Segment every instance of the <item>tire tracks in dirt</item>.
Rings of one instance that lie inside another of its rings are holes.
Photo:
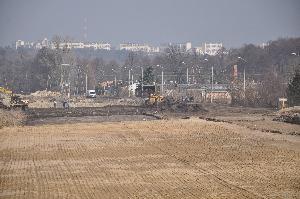
[[[239,193],[245,198],[267,198],[255,192],[246,189],[237,185],[235,185],[231,183],[226,180],[224,180],[230,176],[228,175],[221,175],[220,173],[217,175],[215,174],[210,170],[205,169],[198,166],[192,163],[188,160],[183,157],[179,157],[177,156],[173,153],[168,152],[166,149],[153,144],[149,144],[155,148],[163,154],[168,156],[183,164],[187,167],[200,171],[203,174],[207,176],[211,176],[213,179],[215,181],[227,188],[233,191],[235,191]],[[170,143],[172,142],[167,142],[167,145],[177,151],[181,151],[180,150],[177,145],[173,144]],[[145,140],[140,138],[143,137],[137,132],[133,133],[131,132],[130,134],[138,138],[138,140],[143,141]],[[154,132],[158,133],[162,133],[161,132],[154,129],[149,129]],[[191,157],[198,158],[194,155],[188,155]],[[193,197],[197,198],[197,196],[191,193]],[[182,152],[185,153],[189,153],[186,151]],[[232,178],[236,178],[235,177],[231,175]],[[216,166],[215,164],[212,166]],[[131,127],[126,127],[129,128]]]

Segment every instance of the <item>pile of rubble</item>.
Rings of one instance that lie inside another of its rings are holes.
[[[295,124],[300,124],[300,106],[294,106],[296,107],[292,107],[279,111],[278,115],[272,120],[277,121],[278,121],[290,123]]]
[[[59,97],[62,95],[58,92],[55,92],[44,90],[40,91],[37,91],[33,93],[31,93],[32,96],[37,97]]]
[[[174,98],[170,97],[166,97],[164,101],[161,105],[161,109],[164,110],[178,113],[182,113],[203,112],[208,112],[202,105],[201,103],[196,103],[188,101],[175,100]]]
[[[67,102],[69,107],[102,107],[116,105],[139,106],[143,104],[143,99],[139,98],[121,98],[105,97],[97,96],[97,98],[87,98],[84,96],[71,96],[70,98],[64,94],[57,92],[43,90],[41,91],[37,91],[26,96],[24,96],[29,102],[29,107],[32,108],[53,108],[54,106],[54,102],[56,102],[56,107],[58,108],[62,108],[63,106],[63,102]]]

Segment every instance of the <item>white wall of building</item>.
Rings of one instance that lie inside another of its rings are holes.
[[[152,53],[159,52],[159,47],[153,47],[147,44],[128,43],[122,43],[124,44],[120,44],[119,48],[120,50],[124,50],[136,52],[140,51],[143,52]]]
[[[192,49],[192,43],[191,42],[187,42],[186,45],[186,51],[188,51]]]
[[[222,47],[223,46],[222,43],[205,43],[204,46],[204,50],[205,54],[207,54],[213,56],[217,54],[218,50],[220,50]]]

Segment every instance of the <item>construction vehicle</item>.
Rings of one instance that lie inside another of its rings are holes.
[[[150,94],[148,98],[146,99],[145,104],[148,105],[157,105],[164,101],[164,97],[160,95],[156,94]]]
[[[26,100],[20,99],[22,98],[18,95],[12,94],[14,93],[10,90],[3,87],[0,87],[0,108],[10,109],[15,108],[20,108],[23,110],[25,110],[28,106],[28,101]]]

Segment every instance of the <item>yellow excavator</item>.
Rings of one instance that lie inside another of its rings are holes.
[[[3,87],[0,87],[0,108],[10,109],[15,108],[22,108],[20,109],[25,110],[28,106],[28,101],[26,100],[22,100],[20,96],[18,95],[12,94],[14,93],[10,90]]]
[[[150,94],[148,98],[145,103],[147,104],[145,105],[157,105],[164,101],[164,97],[160,95],[156,94]]]

